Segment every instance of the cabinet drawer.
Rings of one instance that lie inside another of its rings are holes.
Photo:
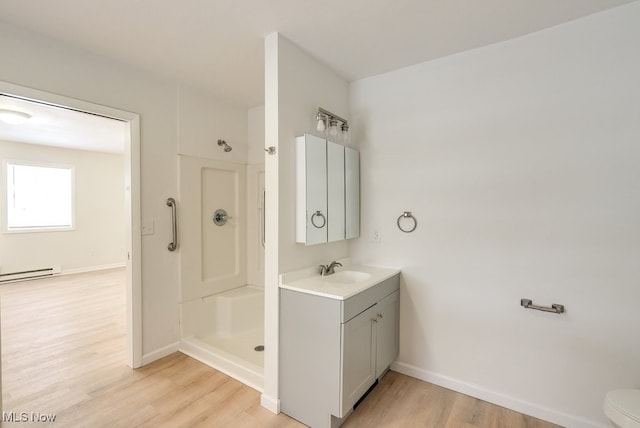
[[[397,290],[399,290],[399,273],[378,284],[346,300],[342,301],[341,319],[341,323],[345,323],[354,317],[370,307],[385,297]]]

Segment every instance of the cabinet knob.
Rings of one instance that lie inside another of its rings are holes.
[[[377,316],[378,319],[382,319],[383,317],[384,316],[380,313],[378,313]]]
[[[378,319],[376,318],[372,318],[371,321],[375,323],[379,322],[378,321]]]

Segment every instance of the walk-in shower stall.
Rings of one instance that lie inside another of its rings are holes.
[[[180,276],[181,351],[229,375],[258,390],[262,390],[263,381],[264,319],[264,221],[264,173],[260,166],[218,161],[181,155],[179,164],[180,190]]]

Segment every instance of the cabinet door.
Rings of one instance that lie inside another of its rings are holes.
[[[331,242],[345,239],[345,147],[327,140],[327,200],[328,222],[328,242]]]
[[[296,226],[296,241],[310,245],[327,242],[327,233],[329,220],[327,210],[327,151],[326,140],[307,134],[296,139]]]
[[[397,357],[399,350],[399,291],[396,291],[377,303],[373,308],[375,309],[377,345],[376,350],[376,364],[375,377],[378,378],[382,373]]]
[[[360,167],[359,152],[356,150],[345,146],[345,239],[355,238],[360,236]]]
[[[356,402],[368,389],[375,381],[375,353],[376,343],[375,332],[376,309],[375,305],[342,325],[342,346],[341,383],[342,387],[341,394],[341,404],[339,417],[344,417]]]

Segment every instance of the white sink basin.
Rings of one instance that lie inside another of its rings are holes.
[[[320,276],[316,266],[309,267],[301,270],[280,275],[280,288],[325,297],[332,299],[345,300],[367,289],[400,273],[397,269],[360,265],[353,266],[347,261],[344,267],[340,267],[333,275]]]
[[[367,280],[371,277],[370,273],[356,271],[345,270],[339,271],[331,275],[324,276],[325,281],[334,283],[351,284],[356,283]]]

